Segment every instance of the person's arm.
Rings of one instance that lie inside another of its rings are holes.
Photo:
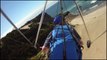
[[[56,31],[54,29],[57,27],[55,26],[54,28],[48,35],[43,45],[43,47],[49,47],[49,43],[51,39],[52,40],[55,36],[57,34],[51,35],[53,34],[51,33]]]
[[[49,47],[49,43],[52,37],[51,32],[50,32],[47,37],[42,47],[41,46],[42,50],[43,51],[45,52]]]
[[[72,28],[72,32],[76,37],[77,38],[79,39],[77,40],[81,40],[81,37],[80,36],[74,28]]]
[[[76,41],[79,45],[80,46],[84,49],[83,44],[83,43],[80,36],[77,32],[72,26],[70,30],[72,35]]]
[[[45,41],[43,46],[48,47],[49,45],[49,41],[51,40],[52,36],[51,32],[50,32],[46,39],[46,41]]]

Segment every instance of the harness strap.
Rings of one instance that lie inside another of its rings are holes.
[[[74,29],[72,27],[73,30],[70,29],[67,23],[66,24],[69,30],[71,35],[75,40],[78,45],[79,46],[83,48],[84,49],[83,45],[82,47],[79,40],[75,33],[73,31]]]

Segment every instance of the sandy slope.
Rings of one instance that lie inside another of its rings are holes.
[[[85,49],[83,51],[83,59],[106,59],[106,31],[105,33],[106,29],[106,6],[104,6],[100,8],[84,16],[84,17],[86,24],[86,25],[88,29],[89,34],[91,38],[92,44],[90,48],[88,48],[86,47],[86,43],[88,39],[87,34],[82,21],[80,17],[78,17],[72,20],[74,21],[70,22],[70,24],[76,25],[76,29],[81,36],[84,44]],[[104,31],[104,34],[98,38],[97,37],[103,33]]]

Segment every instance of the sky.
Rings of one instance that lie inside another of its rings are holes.
[[[44,5],[46,1],[1,1],[1,7],[2,9],[12,21],[18,28],[25,24],[25,23],[33,18],[39,14],[43,9]],[[2,14],[0,15],[1,19],[1,38],[5,36],[7,33],[11,32],[13,28],[11,24],[7,21],[3,15]],[[53,4],[55,3],[52,3],[56,1],[49,1],[47,4],[48,7],[47,8],[51,6]]]

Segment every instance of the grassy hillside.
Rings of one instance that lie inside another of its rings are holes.
[[[52,21],[52,20],[53,18],[46,14],[45,15],[45,20],[49,20],[47,22],[45,21],[47,24],[43,23],[42,28],[40,32],[40,33],[37,46],[38,48],[38,49],[33,48],[35,47],[30,46],[30,45],[19,33],[15,30],[13,30],[13,31],[9,33],[4,37],[0,40],[0,43],[3,43],[0,45],[1,47],[0,46],[1,54],[1,59],[4,60],[4,59],[9,60],[15,59],[16,60],[27,60],[38,53],[41,49],[39,47],[42,46],[48,34],[52,29],[53,26]],[[29,25],[30,29],[22,29],[24,30],[20,29],[20,31],[34,44],[35,39],[38,27],[38,25],[41,14],[40,13],[39,17],[37,17],[31,20],[33,22]],[[24,26],[27,24],[31,23],[29,22],[27,22]],[[49,21],[50,19],[51,21]]]

